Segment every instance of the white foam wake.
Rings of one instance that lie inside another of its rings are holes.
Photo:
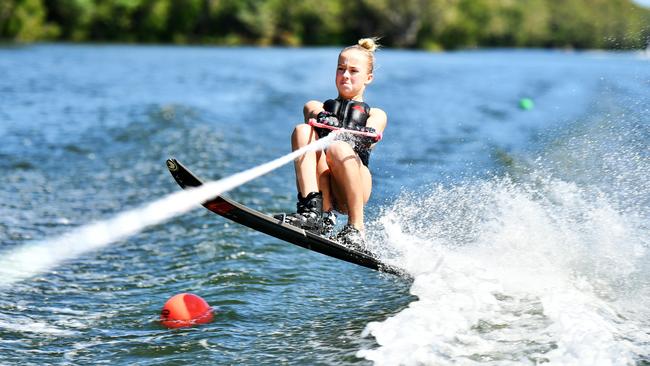
[[[298,150],[269,162],[216,181],[208,182],[197,188],[179,191],[138,208],[123,212],[110,219],[83,226],[56,238],[26,244],[0,254],[0,286],[6,286],[47,271],[62,262],[79,256],[90,251],[96,250],[135,234],[150,226],[158,224],[197,207],[203,202],[235,188],[262,175],[266,174],[292,161],[308,152],[323,149],[329,144],[337,133],[333,133],[328,136]]]
[[[548,179],[528,185],[504,179],[457,186],[453,188],[438,187],[418,197],[406,197],[384,212],[378,225],[386,243],[400,253],[392,260],[415,277],[410,292],[419,299],[385,321],[369,323],[363,335],[374,337],[380,347],[359,351],[358,355],[381,365],[512,365],[549,363],[553,365],[633,365],[644,353],[643,348],[650,340],[647,331],[650,301],[648,284],[649,232],[644,219],[633,212],[616,210],[603,193],[558,180]]]

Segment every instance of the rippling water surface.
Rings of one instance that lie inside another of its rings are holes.
[[[510,365],[546,363],[554,365],[641,365],[650,363],[650,272],[649,261],[650,229],[650,60],[634,53],[568,53],[541,51],[471,51],[444,54],[383,50],[366,101],[387,111],[390,125],[371,159],[375,188],[367,210],[373,246],[384,259],[405,269],[413,280],[385,275],[310,252],[239,226],[198,209],[94,252],[87,253],[3,290],[0,309],[0,364],[247,364]],[[40,45],[0,49],[0,166],[5,173],[0,192],[0,241],[5,254],[32,242],[46,240],[165,196],[179,189],[166,171],[164,160],[174,155],[206,179],[221,178],[288,153],[291,128],[300,121],[304,101],[334,97],[335,49],[279,49]],[[292,209],[295,195],[292,167],[287,166],[229,192],[233,198],[268,213]],[[156,322],[164,300],[179,292],[196,292],[218,310],[214,322],[195,328],[167,330]],[[519,99],[532,97],[536,107],[527,111],[518,108]]]

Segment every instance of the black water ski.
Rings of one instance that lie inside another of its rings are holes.
[[[376,270],[399,275],[404,275],[399,269],[382,263],[370,255],[350,249],[326,238],[282,222],[270,216],[252,209],[223,196],[219,196],[204,203],[203,206],[215,213],[245,226],[290,243],[342,260]],[[202,181],[175,159],[168,159],[167,165],[170,172],[178,184],[184,189],[202,185]]]

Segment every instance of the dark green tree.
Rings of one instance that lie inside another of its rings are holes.
[[[46,8],[41,0],[4,0],[0,2],[0,38],[12,40],[18,42],[29,42],[39,40],[55,38],[59,33],[59,28],[54,24],[46,22]]]
[[[322,0],[292,1],[288,0],[0,0],[0,39],[18,42],[46,40],[132,42],[282,45],[309,45],[350,44],[364,36],[380,36],[385,46],[432,49],[474,47],[556,47],[625,49],[645,47],[650,36],[650,11],[635,4],[630,0]]]

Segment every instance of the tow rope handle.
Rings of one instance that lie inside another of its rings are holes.
[[[309,126],[326,129],[333,131],[339,131],[356,135],[372,138],[375,142],[379,142],[382,138],[382,133],[374,133],[343,128],[335,127],[317,122],[315,118],[311,118],[308,122]]]

